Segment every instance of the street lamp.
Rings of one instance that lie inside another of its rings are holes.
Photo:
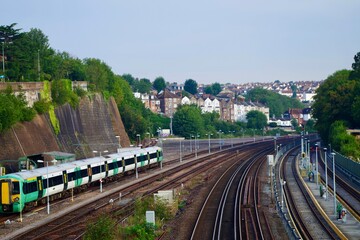
[[[211,152],[211,148],[210,141],[211,135],[214,135],[210,133],[209,133],[205,135],[209,136],[208,137],[208,143],[209,151],[209,155]]]
[[[195,152],[196,160],[198,156],[197,155],[198,148],[197,145],[197,138],[198,138],[201,136],[197,134],[195,136]]]
[[[141,141],[140,134],[136,134],[137,139],[136,139],[138,142],[137,146],[140,147],[141,147]]]
[[[281,183],[280,181],[282,187],[281,190],[282,188],[281,195],[281,207],[283,210],[284,202],[284,187],[286,183],[286,181],[282,180],[281,179]]]
[[[192,137],[195,137],[192,135],[190,135],[190,151],[192,154]]]
[[[234,131],[230,131],[228,132],[232,135],[231,138],[231,146],[233,149],[233,134],[236,132]]]
[[[315,168],[316,166],[316,183],[318,187],[318,172],[319,174],[318,165],[318,152],[317,154],[318,149],[318,145],[316,142],[315,147],[315,152],[316,164]]]
[[[219,140],[220,150],[222,150],[221,134],[222,132],[220,129],[218,133],[219,135]]]
[[[325,196],[327,201],[328,195],[328,181],[327,166],[327,148],[324,148],[324,152],[325,156],[324,154],[325,164],[325,181],[326,179],[325,183],[326,181],[325,185],[326,183],[325,190]]]
[[[118,154],[120,152],[121,144],[120,139],[120,135],[119,135],[114,136],[118,139]]]
[[[50,210],[49,195],[49,188],[50,190],[49,183],[49,176],[48,165],[48,161],[46,161],[47,177],[46,191],[47,199],[47,214],[50,214]],[[54,164],[58,161],[54,159],[51,162]],[[39,160],[36,162],[40,162],[44,163],[44,161],[43,160]]]
[[[336,196],[336,187],[335,176],[336,178],[335,171],[335,153],[333,152],[331,153],[333,162],[332,161],[333,167],[333,184],[334,200],[334,214],[336,217],[336,209],[337,205]]]
[[[181,138],[179,142],[180,142],[180,148],[179,152],[180,158],[180,162],[182,162],[182,143]]]

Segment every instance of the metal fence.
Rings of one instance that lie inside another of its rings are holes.
[[[350,174],[352,178],[358,178],[356,179],[360,180],[360,163],[354,161],[344,156],[337,152],[334,153],[336,153],[335,158],[336,165],[337,167],[340,166],[349,176]]]

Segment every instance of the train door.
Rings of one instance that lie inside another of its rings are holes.
[[[87,167],[88,169],[88,171],[89,183],[93,182],[92,181],[92,170],[91,165],[88,165]]]
[[[67,190],[68,186],[68,176],[66,172],[66,171],[67,170],[63,171],[63,179],[64,187],[64,191]]]
[[[108,172],[109,170],[107,161],[104,162],[105,166],[105,177],[108,177]]]
[[[1,204],[4,205],[10,205],[11,201],[11,192],[10,188],[11,184],[11,180],[1,180]]]
[[[45,188],[44,184],[45,186],[44,182],[45,183],[47,184],[46,179],[43,181],[41,176],[39,176],[38,178],[37,176],[38,190],[38,199],[42,198],[44,195],[44,186]]]

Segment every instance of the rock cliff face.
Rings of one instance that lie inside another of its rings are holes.
[[[60,124],[60,132],[56,136],[47,114],[36,116],[34,120],[30,122],[20,123],[16,124],[12,129],[0,135],[0,161],[7,160],[16,160],[20,157],[27,155],[39,154],[44,152],[59,151],[71,153],[75,153],[77,159],[90,157],[94,155],[93,151],[102,152],[106,150],[110,153],[116,152],[120,142],[122,147],[127,147],[131,144],[125,131],[118,109],[114,100],[105,101],[101,95],[95,95],[91,97],[86,97],[81,100],[78,108],[74,109],[67,104],[56,109],[55,112]]]

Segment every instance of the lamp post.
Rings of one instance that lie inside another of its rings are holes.
[[[209,133],[205,135],[209,136],[208,137],[208,141],[209,155],[211,152],[211,146],[210,141],[211,135],[214,135],[210,133]]]
[[[333,162],[332,161],[333,167],[333,184],[334,200],[334,215],[336,216],[337,201],[336,198],[336,184],[335,177],[336,179],[335,168],[335,153],[333,152],[331,153]]]
[[[119,135],[114,136],[118,139],[118,154],[120,151],[121,146],[120,139],[120,135]]]
[[[99,178],[100,186],[100,192],[104,191],[103,190],[102,187],[102,181],[103,183],[102,176],[103,169],[100,169],[100,180]],[[93,153],[97,153],[99,152],[99,157],[102,157],[101,153],[108,153],[108,150],[101,151],[98,151],[94,150]]]
[[[201,136],[197,134],[195,136],[195,152],[196,160],[198,156],[197,155],[197,149],[198,151],[197,144],[197,138]]]
[[[180,158],[180,162],[182,162],[182,143],[181,138],[179,142],[180,142],[180,148],[179,152]]]
[[[232,135],[231,138],[231,146],[233,149],[233,134],[236,132],[234,131],[230,131],[228,132]]]
[[[327,148],[324,148],[324,153],[325,157],[324,155],[325,163],[325,183],[326,181],[325,191],[326,201],[328,197],[328,181],[327,166]]]
[[[280,189],[282,189],[281,194],[281,207],[283,210],[284,200],[284,187],[286,183],[286,181],[282,180],[281,179],[281,184],[282,188]]]
[[[137,146],[140,147],[141,147],[141,141],[140,134],[136,134],[137,139],[136,139],[138,142]]]
[[[251,129],[253,130],[253,135],[254,141],[255,143],[255,129]]]
[[[190,135],[190,151],[192,154],[192,139],[193,135]]]
[[[219,135],[219,140],[220,150],[222,150],[222,146],[221,137],[221,133],[222,133],[220,129],[218,133]]]
[[[50,214],[50,210],[49,195],[49,188],[50,190],[49,183],[49,176],[48,165],[48,161],[46,161],[47,177],[46,193],[47,197],[47,214]],[[50,162],[55,163],[58,161],[54,159]],[[36,162],[40,162],[44,163],[44,161],[43,160],[39,160]]]
[[[315,147],[315,157],[316,161],[315,159],[316,163],[315,167],[316,169],[316,183],[318,187],[318,157],[317,153],[318,149],[318,145],[316,142]]]
[[[2,43],[2,65],[3,75],[5,75],[5,62],[4,49],[5,39]]]
[[[276,154],[277,152],[277,148],[276,145],[277,147],[276,141],[277,139],[275,135],[274,140],[274,150]]]

